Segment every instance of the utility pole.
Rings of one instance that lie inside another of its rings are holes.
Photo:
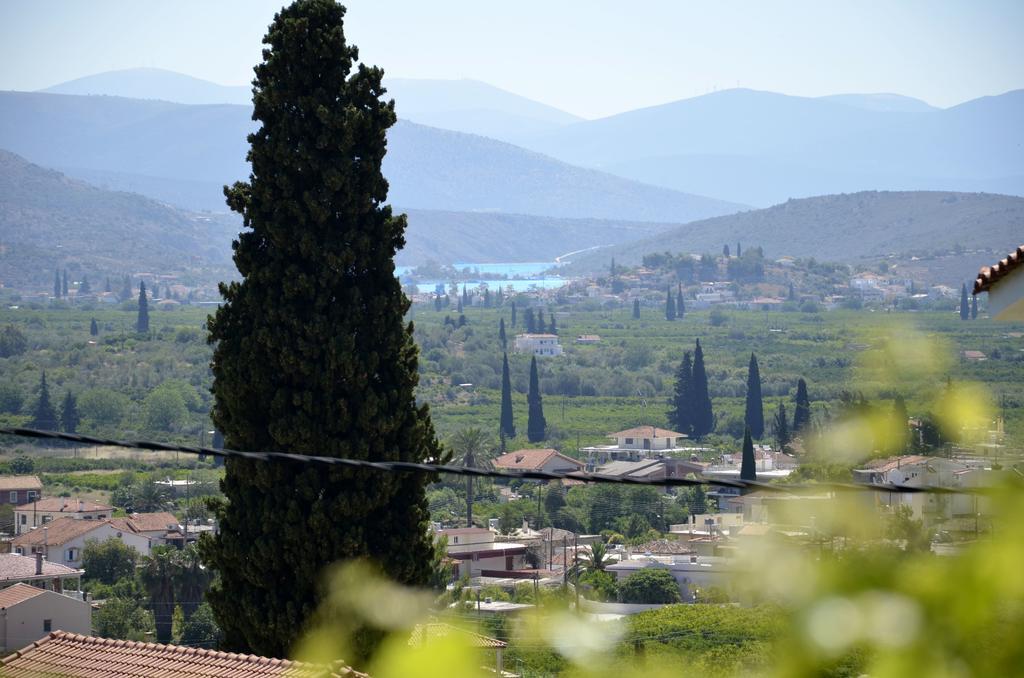
[[[578,548],[578,535],[574,534],[574,586],[576,606],[575,608],[578,615],[580,612],[579,577]]]

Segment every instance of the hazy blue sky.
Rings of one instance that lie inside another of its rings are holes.
[[[783,2],[558,0],[499,2],[488,0],[350,0],[346,32],[365,60],[383,67],[390,76],[422,78],[475,78],[589,118],[737,86],[810,96],[848,92],[898,92],[944,107],[980,96],[1024,87],[1024,0],[790,1]],[[224,84],[247,84],[253,64],[260,59],[260,40],[281,1],[0,0],[0,89],[34,90],[95,72],[143,66],[166,68]]]

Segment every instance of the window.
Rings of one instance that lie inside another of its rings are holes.
[[[20,524],[22,525],[26,525],[27,523],[27,515],[25,514],[21,514],[20,517]]]
[[[16,491],[11,491],[9,494],[9,502],[15,504],[19,503],[18,502],[18,492]]]
[[[634,444],[632,443],[634,442],[633,438],[626,438],[625,440],[625,444],[628,445]]]
[[[99,521],[100,520],[102,520],[106,519],[106,515],[102,514],[98,516]]]
[[[19,555],[24,555],[24,552],[23,547],[19,546],[15,548],[15,552]]]
[[[43,515],[42,518],[42,524],[46,524],[52,520],[52,516],[50,515]]]
[[[34,501],[37,497],[37,493],[34,491],[28,491],[27,496],[28,501]]]
[[[52,631],[52,619],[43,619],[43,629],[44,633],[48,633]]]
[[[73,562],[78,560],[80,555],[80,549],[72,547],[66,550],[66,560],[69,562]]]

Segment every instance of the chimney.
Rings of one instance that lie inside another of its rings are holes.
[[[39,576],[43,574],[43,551],[37,551],[35,555],[36,563],[36,576]]]
[[[84,512],[85,510],[85,504],[84,500],[79,499],[78,504],[78,511],[80,512]]]

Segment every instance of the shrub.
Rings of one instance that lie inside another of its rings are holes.
[[[675,579],[668,570],[655,567],[650,567],[638,571],[632,574],[623,581],[619,587],[621,600],[625,603],[648,604],[665,604],[681,602],[679,587]]]

